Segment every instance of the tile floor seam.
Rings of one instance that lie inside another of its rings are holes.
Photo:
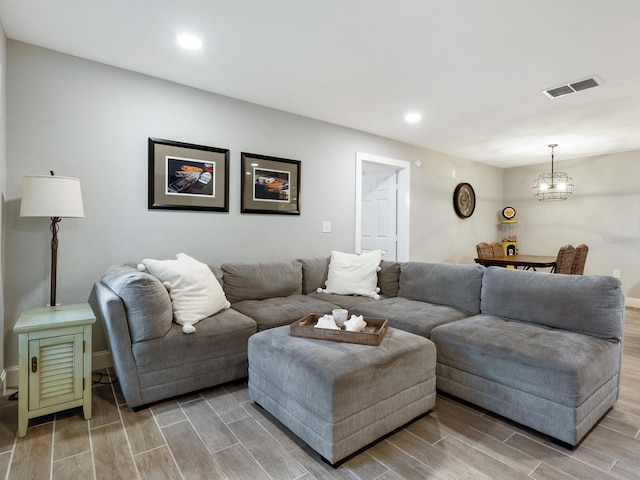
[[[122,423],[121,419],[119,420],[92,427],[90,429],[91,432],[107,427],[111,426],[115,424]]]
[[[439,473],[436,469],[431,466],[426,464],[419,459],[415,456],[391,441],[391,436],[385,440],[406,455],[411,458],[417,462],[421,465],[425,466],[427,470],[431,472],[435,475],[439,477],[445,477]],[[399,476],[400,474],[394,470],[390,469],[392,471]],[[416,436],[410,432],[407,432],[410,434]],[[419,439],[420,437],[415,436]]]
[[[165,444],[162,445],[159,445],[155,447],[151,448],[147,450],[142,451],[138,453],[133,454],[133,458],[138,457],[142,455],[147,454],[156,450],[158,450],[169,446]]]
[[[152,409],[150,410],[155,423],[164,442],[164,445],[156,448],[166,447],[182,480],[186,480],[182,471],[176,459],[173,451],[170,447],[167,441],[163,431],[163,427],[160,427],[158,420]],[[174,425],[182,422],[176,422],[172,425]],[[180,408],[179,404],[176,405]],[[135,463],[135,457],[134,460]]]
[[[91,424],[91,419],[88,420],[86,424],[90,450],[91,454],[91,459],[93,476],[94,480],[97,480],[97,472],[94,452],[93,437],[91,431],[92,433]],[[93,416],[93,411],[92,414]]]
[[[117,412],[120,419],[120,425],[125,437],[128,446],[130,459],[131,459],[137,479],[140,479],[140,473],[134,458],[133,451],[129,437],[120,407],[116,405]],[[114,400],[117,398],[115,390],[113,383],[110,385],[112,393]],[[118,423],[117,421],[113,423]]]
[[[524,455],[525,455],[533,460],[538,460],[539,462],[537,466],[533,468],[531,472],[527,473],[515,467],[510,467],[512,468],[523,473],[528,476],[543,462],[530,454],[508,444],[506,442],[516,434],[515,430],[503,441],[497,440],[486,433],[470,425],[468,428],[477,432],[482,436],[486,436],[504,445],[507,450],[511,449]],[[511,466],[504,462],[487,451],[478,448],[474,446],[472,447],[481,452],[508,466]],[[482,442],[479,443],[482,444]]]
[[[510,466],[502,461],[487,453],[477,448],[471,444],[462,437],[457,436],[452,434],[452,438],[462,443],[474,451],[486,456],[499,463],[501,467],[507,468],[516,472],[520,473],[525,476],[529,476],[519,470],[515,468]],[[491,438],[495,440],[494,436],[489,438]],[[480,473],[484,474],[481,470]],[[467,463],[462,460],[464,463]]]
[[[251,452],[243,443],[244,442],[239,441],[239,444],[254,461],[259,468],[263,471],[268,478],[273,478],[266,470],[263,466],[255,457]],[[309,471],[301,465],[302,469],[305,472],[300,476],[295,478],[303,477],[308,474],[311,475]],[[296,459],[292,457],[294,461],[298,461]],[[285,452],[288,454],[290,452]],[[228,479],[231,480],[233,479]]]
[[[453,480],[459,480],[465,476],[466,475],[470,473],[472,469],[470,466],[467,470],[460,475],[459,475]]]
[[[156,419],[154,414],[154,420],[155,418],[157,425],[158,423],[158,428],[162,429],[168,427],[177,425],[184,422],[188,421],[188,419],[186,418],[164,425],[160,426]]]
[[[208,453],[212,460],[215,465],[220,465],[213,456],[209,448],[189,417],[187,415],[182,406],[186,404],[193,402],[191,401],[188,402],[184,402],[182,403],[178,402],[178,407],[182,412],[187,422],[190,424],[191,428],[195,434],[200,440],[200,441]],[[184,479],[184,475],[176,460],[176,465],[178,465],[178,469],[183,477]],[[206,402],[205,398],[201,396],[204,401]],[[202,398],[197,398],[195,400],[199,400]],[[225,477],[227,475],[221,474]],[[180,421],[176,423],[181,423]]]
[[[92,453],[90,449],[89,450],[85,450],[81,452],[75,453],[55,460],[54,459],[52,463],[58,463],[71,458],[77,457],[84,454],[88,453]]]
[[[9,463],[5,477],[5,480],[9,480],[10,478],[11,466],[12,468],[14,456],[17,444],[18,439],[17,432],[15,433],[13,445],[11,449],[11,453]]]
[[[222,422],[224,425],[228,425],[232,422],[228,422],[224,420],[220,414],[206,397],[203,396],[204,400],[215,413]],[[239,406],[245,411],[245,416],[231,420],[234,421],[240,420],[246,418],[251,415],[243,408],[241,403],[236,401]],[[230,395],[232,399],[234,398]]]
[[[58,414],[54,414],[54,418],[52,426],[51,439],[51,443],[49,471],[49,476],[50,480],[53,480],[53,464],[54,456],[55,444],[56,422]]]
[[[249,416],[258,426],[260,428],[278,445],[282,448],[283,452],[292,459],[292,461],[299,465],[302,470],[312,476],[312,473],[306,468],[292,455],[290,451],[285,448],[263,425],[251,416]],[[243,447],[248,453],[251,457],[260,467],[267,475],[267,476],[271,478],[271,475],[266,471],[262,465],[254,455],[244,443],[241,439],[238,439]],[[230,422],[230,424],[243,420],[248,417],[243,417],[242,419],[238,419],[234,422]],[[238,438],[233,431],[232,432],[236,438]]]

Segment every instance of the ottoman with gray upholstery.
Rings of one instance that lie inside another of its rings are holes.
[[[436,353],[434,344],[428,339],[400,330],[389,328],[379,347],[296,337],[290,336],[288,325],[259,332],[249,338],[249,396],[296,434],[330,463],[334,464],[431,409],[435,406],[435,375]]]

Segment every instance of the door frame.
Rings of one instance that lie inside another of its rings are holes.
[[[410,230],[409,231],[410,207],[410,174],[411,162],[362,152],[356,152],[356,171],[355,194],[355,253],[361,253],[362,219],[362,190],[363,162],[376,163],[397,169],[398,186],[397,205],[396,204],[397,216],[397,261],[403,262],[409,260]]]

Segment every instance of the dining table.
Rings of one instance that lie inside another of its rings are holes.
[[[477,258],[474,259],[476,263],[486,266],[499,266],[503,267],[512,266],[516,268],[520,267],[524,269],[549,268],[554,269],[556,265],[556,256],[531,255],[519,254],[511,255]]]

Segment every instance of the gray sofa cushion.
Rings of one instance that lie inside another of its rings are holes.
[[[380,265],[381,270],[378,273],[378,285],[380,289],[380,295],[386,297],[393,297],[398,296],[400,268],[400,263],[392,261],[387,261],[383,260]]]
[[[480,265],[415,262],[407,262],[400,265],[399,287],[398,296],[413,300],[451,306],[473,314],[480,313],[480,296],[483,275],[485,268]]]
[[[386,299],[358,304],[348,309],[350,314],[361,315],[367,317],[384,318],[389,321],[389,326],[428,338],[433,328],[439,325],[467,318],[469,314],[456,308],[444,305],[439,305],[398,297],[394,297]]]
[[[483,313],[579,332],[610,340],[622,340],[624,313],[624,300],[619,280],[614,277],[574,275],[561,275],[491,267],[486,270],[483,282],[481,297],[481,309]]]
[[[108,268],[100,280],[121,298],[126,310],[130,333],[132,342],[139,342],[163,336],[171,329],[173,315],[170,297],[166,289],[157,278],[145,272],[141,272],[134,268],[126,265],[119,265]]]
[[[349,310],[362,303],[374,302],[377,301],[370,297],[355,295],[346,295],[323,293],[309,293],[307,296],[320,300],[334,304],[337,307]]]
[[[132,348],[142,388],[147,388],[150,384],[152,376],[180,365],[191,365],[195,370],[199,363],[214,358],[231,357],[238,354],[246,354],[248,339],[256,330],[256,323],[251,319],[232,309],[228,309],[220,312],[199,322],[196,333],[188,335],[183,334],[180,326],[176,324],[163,337],[135,344]]]
[[[495,316],[482,314],[435,328],[431,334],[431,339],[436,345],[439,363],[512,388],[571,407],[578,407],[603,385],[612,379],[617,382],[620,354],[620,345],[587,335],[523,322],[505,320]]]
[[[330,257],[320,257],[318,258],[298,259],[302,266],[303,281],[302,288],[302,293],[305,294],[316,292],[318,288],[325,288],[328,275],[328,269]]]
[[[218,282],[219,282],[222,287],[223,285],[223,272],[221,268],[220,267],[208,265],[209,268]]]
[[[290,261],[259,263],[246,264],[242,263],[226,263],[221,266],[224,274],[223,279],[223,288],[228,299],[232,304],[244,300],[259,300],[276,297],[283,297],[302,293],[302,266],[299,261]]]
[[[288,325],[311,313],[324,314],[331,313],[332,310],[339,307],[331,303],[304,295],[293,295],[286,297],[278,297],[261,300],[246,300],[232,304],[232,308],[246,315],[256,321],[259,331],[278,326]]]

